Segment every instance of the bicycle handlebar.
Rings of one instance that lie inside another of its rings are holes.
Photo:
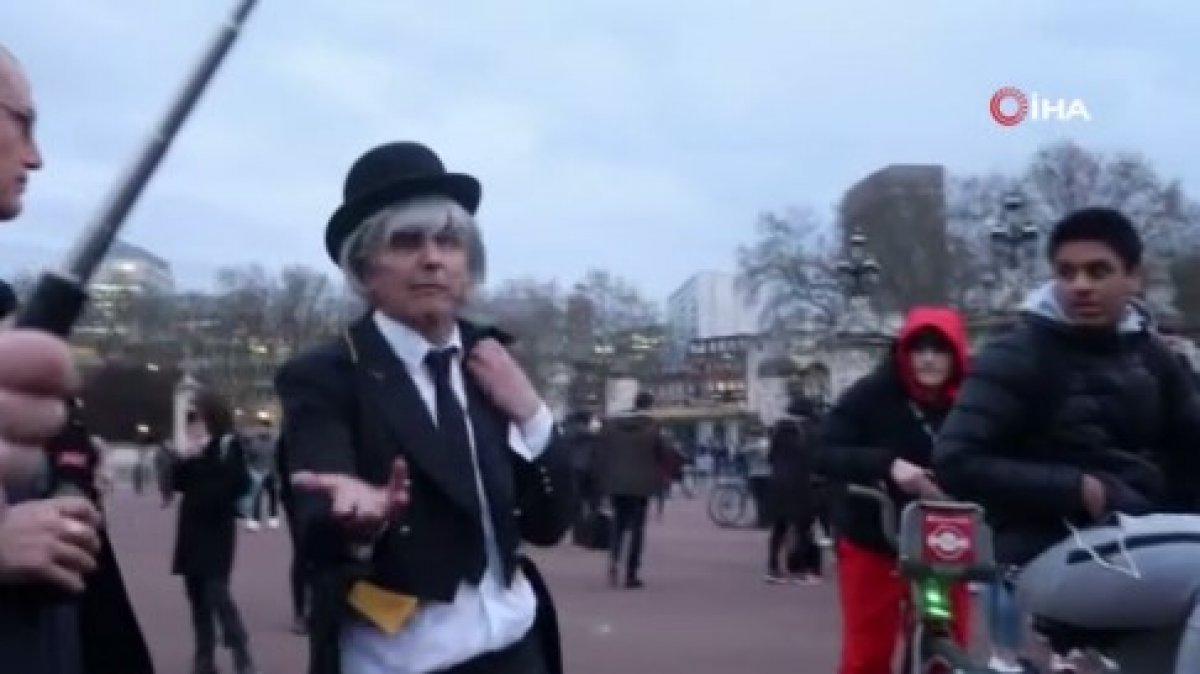
[[[879,487],[870,487],[852,483],[847,485],[848,494],[872,500],[879,505],[882,532],[889,545],[895,548],[899,548],[898,541],[899,535],[898,531],[899,525],[896,506],[895,502],[885,488]]]

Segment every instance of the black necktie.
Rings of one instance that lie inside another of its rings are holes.
[[[454,347],[440,350],[430,350],[424,360],[434,382],[437,430],[443,446],[438,448],[470,484],[469,492],[472,496],[472,505],[477,511],[478,501],[475,480],[475,471],[468,432],[466,417],[462,406],[454,392],[451,383],[451,367],[458,350]]]

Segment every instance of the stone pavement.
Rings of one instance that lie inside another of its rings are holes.
[[[602,555],[565,546],[535,554],[556,594],[564,633],[568,674],[642,674],[676,672],[691,674],[784,674],[832,672],[839,643],[838,614],[832,585],[772,587],[761,582],[766,537],[761,532],[720,530],[707,521],[701,499],[669,501],[665,518],[649,525],[644,590],[610,590],[604,579],[605,561]],[[137,497],[124,488],[109,497],[110,524],[127,581],[161,674],[187,674],[191,651],[191,631],[180,579],[168,575],[174,532],[174,511],[161,509],[154,494]],[[240,534],[233,590],[248,626],[263,674],[303,674],[306,653],[303,639],[288,632],[290,617],[287,590],[289,554],[286,532],[267,530]]]

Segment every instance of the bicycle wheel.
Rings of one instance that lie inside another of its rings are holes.
[[[710,493],[707,510],[710,520],[718,526],[725,528],[737,527],[743,520],[746,507],[746,499],[742,489],[734,485],[718,485]]]

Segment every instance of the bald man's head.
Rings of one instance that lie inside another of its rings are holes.
[[[35,113],[30,85],[19,63],[9,50],[0,45],[0,221],[13,219],[19,214],[29,172],[41,168],[41,158],[33,136]]]
[[[28,89],[28,83],[20,63],[12,53],[4,45],[0,44],[0,100],[5,100],[10,95],[20,90]]]

